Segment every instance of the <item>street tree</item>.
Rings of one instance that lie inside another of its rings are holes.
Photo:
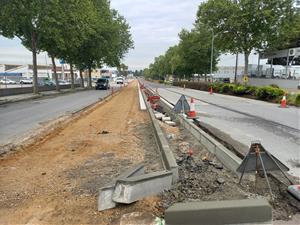
[[[184,73],[189,77],[193,74],[206,74],[210,72],[211,63],[212,45],[212,33],[206,26],[202,25],[198,25],[197,27],[190,31],[184,30],[179,34],[180,39],[179,48],[179,55],[180,53],[182,63],[185,69]],[[214,52],[212,60],[213,71],[215,71],[218,60],[219,54],[215,48],[213,52]]]
[[[78,68],[84,69],[88,69],[88,86],[91,87],[91,73],[93,68],[100,67],[105,64],[111,66],[117,66],[120,64],[120,60],[124,57],[125,53],[132,47],[133,43],[131,39],[131,35],[129,29],[130,28],[125,19],[119,15],[116,11],[110,9],[110,5],[108,0],[92,0],[93,3],[96,10],[96,15],[95,22],[91,25],[94,32],[90,33],[87,38],[80,46],[77,50],[77,56],[75,62]]]
[[[44,28],[43,24],[46,23],[41,23],[45,18],[45,13],[48,9],[48,0],[1,0],[0,9],[0,34],[8,38],[12,38],[16,37],[20,39],[22,43],[26,48],[32,52],[33,64],[33,92],[38,94],[37,58],[37,54],[40,50],[39,46],[40,42],[40,34]]]
[[[219,49],[225,51],[233,53],[239,52],[244,54],[245,60],[245,69],[244,74],[248,76],[248,68],[249,56],[252,50],[262,51],[278,44],[281,40],[282,36],[286,37],[290,35],[286,32],[293,23],[289,24],[289,22],[294,20],[295,13],[292,4],[292,0],[218,0],[208,0],[208,1],[200,5],[197,16],[197,24],[203,24],[211,28],[215,35],[217,44]]]
[[[42,20],[45,23],[43,31],[40,35],[40,48],[45,51],[47,51],[52,60],[55,81],[57,90],[59,91],[59,84],[56,69],[55,58],[63,59],[66,62],[70,63],[71,79],[71,88],[74,89],[74,77],[73,66],[76,59],[77,50],[83,42],[87,39],[89,34],[93,31],[91,25],[94,21],[95,15],[95,11],[92,2],[89,0],[73,1],[75,0],[49,0],[48,2],[51,6],[47,12],[45,12],[47,20]]]

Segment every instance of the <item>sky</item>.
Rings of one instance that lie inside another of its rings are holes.
[[[183,28],[187,29],[191,29],[196,18],[198,7],[204,0],[111,0],[111,7],[118,10],[127,20],[131,27],[131,31],[134,42],[135,48],[129,51],[124,60],[130,69],[142,69],[148,67],[148,65],[154,61],[154,58],[162,54],[170,47],[178,43],[179,41],[178,34]],[[23,47],[18,39],[11,40],[0,36],[0,63],[19,63],[23,64],[27,63],[31,63],[31,53]],[[235,65],[235,56],[231,55],[222,55],[220,59],[219,66],[222,66],[226,65],[231,66]],[[50,64],[50,59],[46,57],[46,53],[41,53],[38,57],[38,64]],[[257,56],[252,54],[249,61],[253,64],[257,64]],[[243,58],[241,54],[239,64],[243,65]]]

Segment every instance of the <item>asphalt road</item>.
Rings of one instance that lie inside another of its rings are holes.
[[[172,87],[145,82],[147,85],[153,88],[157,88],[160,95],[175,105],[182,94],[186,95],[189,101],[190,96],[196,98],[196,110],[202,124],[220,138],[246,154],[252,141],[259,140],[266,149],[290,168],[290,174],[300,177],[300,112],[299,108],[291,107],[284,109],[278,107],[278,105],[260,101],[236,97],[217,94],[209,95],[209,93],[195,90]]]
[[[77,111],[98,101],[102,98],[110,94],[110,90],[106,91],[102,90],[91,90],[89,91],[82,91],[74,93],[40,99],[36,100],[32,100],[15,103],[0,105],[0,147],[11,142],[15,138],[31,130],[39,127],[40,123],[48,121],[73,112]]]

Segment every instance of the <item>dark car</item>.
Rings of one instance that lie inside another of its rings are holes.
[[[105,90],[110,89],[110,87],[109,80],[104,78],[101,78],[97,80],[96,85],[96,90],[101,90],[101,89]]]

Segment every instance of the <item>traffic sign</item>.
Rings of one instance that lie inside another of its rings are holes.
[[[249,81],[249,77],[246,75],[243,76],[243,81],[244,83],[248,83]]]

